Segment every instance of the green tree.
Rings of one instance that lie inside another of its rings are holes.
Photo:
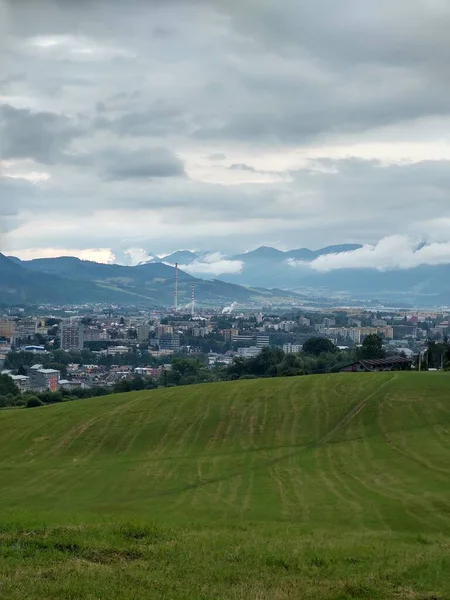
[[[279,348],[273,347],[275,348],[263,348],[261,352],[253,359],[251,359],[251,368],[250,373],[261,377],[268,376],[276,376],[277,372],[277,367],[285,358],[285,353]]]
[[[132,390],[131,383],[129,380],[125,379],[121,379],[113,385],[113,392],[116,393],[120,393],[129,392]]]
[[[326,338],[318,337],[308,339],[303,346],[303,353],[310,354],[316,356],[325,353],[336,352],[337,350],[336,346],[334,345],[332,341]]]
[[[18,388],[15,384],[13,380],[10,376],[3,374],[5,375],[0,375],[0,395],[5,396],[10,394],[14,397],[19,396],[20,392]]]
[[[137,391],[144,390],[146,387],[146,383],[142,377],[142,376],[139,375],[135,377],[130,381],[130,387],[132,391]]]
[[[359,352],[359,357],[362,359],[375,359],[384,358],[386,354],[383,348],[383,340],[379,335],[375,334],[369,334],[364,340],[361,348]]]
[[[246,375],[250,374],[249,371],[249,361],[244,359],[243,357],[238,356],[233,359],[231,364],[227,368],[227,374],[230,379],[234,380],[239,379]]]
[[[176,385],[196,383],[200,381],[200,371],[202,367],[202,364],[199,360],[180,357],[174,357],[172,361],[172,369],[167,374],[168,382]]]
[[[287,354],[285,358],[282,363],[278,366],[277,371],[277,376],[283,377],[304,375],[306,371],[305,371],[303,362],[299,355],[292,354]]]

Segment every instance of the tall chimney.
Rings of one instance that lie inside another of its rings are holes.
[[[177,311],[178,309],[178,263],[175,263],[175,272],[174,291],[174,310]]]

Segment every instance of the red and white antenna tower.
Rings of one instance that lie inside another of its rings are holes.
[[[195,285],[192,285],[191,294],[191,317],[194,317],[195,313]]]
[[[178,309],[178,263],[175,263],[175,272],[174,291],[174,310],[177,311]]]

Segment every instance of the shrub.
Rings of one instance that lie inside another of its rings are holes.
[[[35,397],[31,397],[27,400],[26,407],[29,408],[33,408],[43,406],[44,404],[39,398]]]

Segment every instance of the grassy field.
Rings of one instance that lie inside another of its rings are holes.
[[[450,373],[383,373],[377,374],[337,374],[285,379],[254,380],[133,393],[26,410],[0,412],[0,599],[117,599],[286,599],[343,600],[356,598],[430,600],[450,597]]]

